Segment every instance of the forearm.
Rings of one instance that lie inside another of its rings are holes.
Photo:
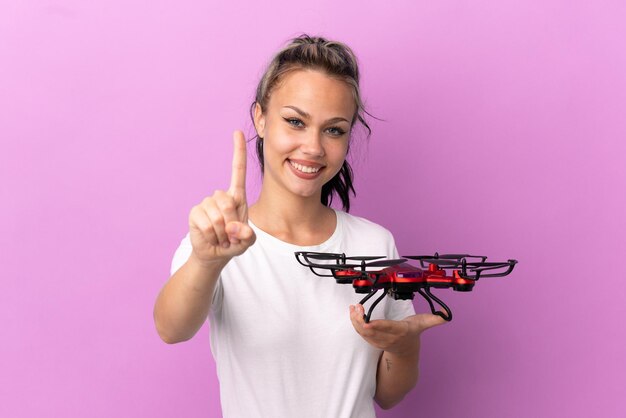
[[[228,261],[219,261],[209,264],[198,262],[192,255],[189,259],[166,283],[158,296],[154,308],[154,320],[157,331],[162,340],[170,344],[188,340],[193,337],[205,321],[209,311],[214,290],[220,273]]]
[[[416,342],[412,350],[406,353],[398,354],[384,351],[379,360],[377,372],[377,384],[376,388],[375,399],[379,406],[384,409],[391,408],[400,402],[404,397],[408,393],[414,388],[418,380],[419,368],[418,366],[420,346],[419,337],[417,337]]]

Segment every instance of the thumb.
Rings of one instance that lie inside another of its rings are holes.
[[[412,324],[412,325],[420,334],[424,331],[430,328],[446,323],[447,321],[442,318],[442,317],[428,313],[422,313],[411,316],[407,318]]]
[[[246,223],[236,221],[228,223],[225,228],[227,234],[231,237],[236,238],[243,242],[248,246],[253,244],[256,239],[256,235],[250,226]]]
[[[424,329],[426,329],[431,328],[446,323],[447,321],[440,316],[431,314],[426,314],[421,318]]]

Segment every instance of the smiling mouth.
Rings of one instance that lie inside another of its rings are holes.
[[[290,165],[300,172],[308,174],[311,174],[319,172],[322,167],[312,167],[303,165],[290,160],[289,161]]]

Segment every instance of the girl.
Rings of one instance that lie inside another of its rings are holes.
[[[256,147],[264,179],[258,200],[248,207],[245,188],[246,144],[242,132],[235,131],[231,186],[227,191],[217,191],[190,210],[189,231],[173,258],[172,275],[157,298],[154,311],[155,324],[161,338],[169,344],[191,339],[208,317],[212,351],[217,366],[223,415],[229,417],[375,417],[373,399],[384,409],[397,404],[417,383],[420,334],[426,329],[444,322],[440,317],[428,314],[415,315],[411,302],[384,298],[368,324],[363,321],[364,307],[351,305],[357,297],[351,286],[338,286],[334,280],[319,278],[297,262],[294,255],[297,250],[398,257],[393,238],[388,230],[367,220],[348,214],[353,175],[346,158],[354,125],[358,122],[367,127],[359,87],[359,72],[355,55],[345,44],[304,35],[293,40],[274,57],[259,84],[251,112],[257,134]],[[329,207],[335,195],[342,201],[345,212]]]

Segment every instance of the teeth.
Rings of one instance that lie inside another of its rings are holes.
[[[315,168],[306,166],[290,161],[291,165],[299,171],[306,173],[315,173],[319,171],[321,169],[319,168]]]

